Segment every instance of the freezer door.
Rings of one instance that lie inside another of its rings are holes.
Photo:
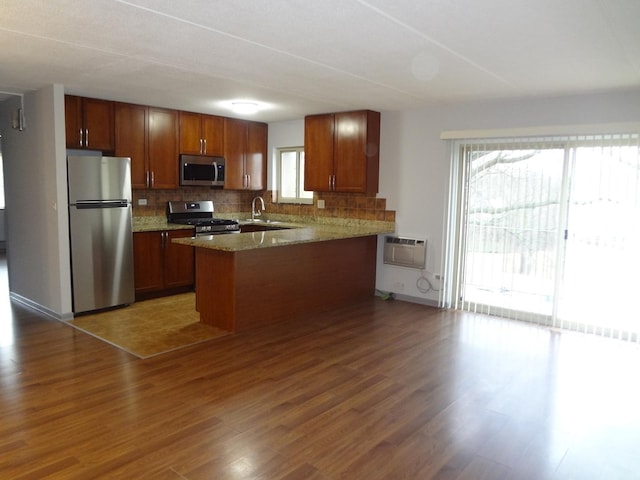
[[[121,199],[131,201],[131,163],[129,158],[123,157],[70,156],[67,160],[68,166],[68,181],[69,203],[74,205],[77,201],[88,200]]]
[[[124,207],[114,208],[77,208],[73,206],[69,207],[72,272],[73,310],[75,314],[89,311],[134,303],[133,247],[131,217],[131,204]]]

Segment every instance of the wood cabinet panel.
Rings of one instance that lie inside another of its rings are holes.
[[[82,139],[83,135],[82,128],[81,98],[76,96],[65,95],[65,125],[66,147],[75,149],[82,148]]]
[[[134,274],[136,295],[162,290],[164,288],[163,239],[163,232],[154,232],[136,232],[133,236],[134,258]]]
[[[131,170],[132,188],[146,188],[148,185],[147,127],[148,119],[148,108],[145,106],[121,103],[116,103],[115,108],[115,156],[131,157]]]
[[[219,116],[205,115],[201,115],[201,121],[202,135],[204,142],[204,148],[203,152],[205,155],[216,156],[224,156],[224,118]]]
[[[178,176],[178,111],[117,102],[115,110],[115,155],[132,157],[132,188],[177,189],[179,185]]]
[[[180,129],[179,152],[182,154],[190,154],[197,155],[201,153],[201,127],[200,114],[180,111],[179,116]]]
[[[223,117],[181,111],[179,115],[180,127],[180,140],[179,153],[184,154],[222,156],[224,155],[224,121]]]
[[[177,189],[179,185],[178,143],[179,125],[178,111],[150,107],[149,112],[148,137],[148,152],[150,177],[150,187],[156,189]]]
[[[305,153],[304,188],[308,191],[327,191],[331,190],[332,184],[332,177],[334,170],[333,162],[334,154],[334,114],[324,114],[305,117],[304,143]]]
[[[262,190],[266,188],[266,161],[267,139],[267,125],[259,122],[249,122],[237,119],[224,118],[224,153],[226,169],[225,189],[246,190]]]
[[[374,296],[377,236],[370,236],[331,241],[291,245],[280,248],[264,248],[234,252],[196,248],[196,303],[202,322],[231,331],[240,331],[267,325]],[[256,305],[259,305],[260,314],[256,316]],[[267,272],[257,276],[256,272]]]
[[[181,230],[138,232],[134,233],[134,270],[136,298],[140,299],[188,290],[194,286],[195,280],[195,255],[193,247],[171,243],[172,239],[193,236],[193,230]]]
[[[378,192],[379,163],[380,113],[371,111],[355,111],[305,117],[305,190],[350,192],[374,194]]]
[[[245,157],[245,171],[248,176],[248,183],[247,188],[250,190],[262,190],[266,189],[267,179],[266,158],[267,146],[267,138],[268,128],[266,124],[254,122],[248,122],[247,129],[247,145]]]
[[[114,102],[103,100],[66,95],[65,100],[65,128],[67,148],[99,150],[109,153],[114,151]]]
[[[225,173],[225,189],[240,190],[245,189],[244,164],[244,153],[246,149],[247,136],[246,135],[246,122],[241,120],[229,118],[224,118],[224,141]]]
[[[193,247],[185,245],[176,244],[172,243],[172,239],[189,237],[193,236],[192,230],[175,230],[167,232],[165,248],[165,287],[172,288],[186,286],[193,286],[195,281],[195,252]]]

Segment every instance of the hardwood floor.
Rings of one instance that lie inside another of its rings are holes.
[[[503,320],[378,299],[264,329],[228,336],[143,361],[62,323],[50,320],[8,300],[5,293],[0,301],[0,479],[287,479],[626,479],[640,478],[640,387],[638,379],[639,347],[575,334],[567,334]]]

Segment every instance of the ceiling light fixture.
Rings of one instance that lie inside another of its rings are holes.
[[[243,114],[253,114],[257,112],[258,108],[258,104],[253,102],[232,102],[231,106],[234,113]]]

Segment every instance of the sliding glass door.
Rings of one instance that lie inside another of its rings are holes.
[[[617,139],[604,139],[596,144],[577,146],[572,150],[571,185],[567,219],[566,252],[564,259],[564,273],[558,301],[557,321],[560,325],[608,335],[623,336],[640,331],[640,316],[633,306],[634,298],[639,295],[637,275],[640,264],[640,161],[637,145],[626,144]]]
[[[455,254],[455,282],[452,301],[458,308],[558,326],[621,336],[640,330],[640,316],[634,315],[627,307],[636,284],[635,274],[640,268],[640,162],[637,136],[609,136],[605,137],[540,139],[503,142],[462,143],[460,147],[458,226]]]

